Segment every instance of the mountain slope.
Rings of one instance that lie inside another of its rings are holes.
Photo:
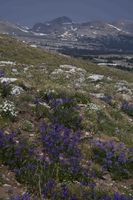
[[[55,199],[60,200],[65,198],[66,200],[73,199],[81,200],[84,199],[107,199],[115,200],[116,198],[130,200],[132,199],[132,186],[133,182],[132,169],[132,151],[133,137],[132,133],[133,125],[133,85],[131,73],[99,66],[84,61],[80,59],[76,59],[46,52],[41,49],[31,47],[26,44],[8,36],[0,35],[0,139],[0,178],[0,198],[5,199],[27,199],[34,200]]]

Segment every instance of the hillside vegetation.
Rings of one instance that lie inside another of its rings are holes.
[[[111,69],[103,65],[103,67],[77,59],[47,52],[41,49],[31,47],[25,43],[20,42],[13,38],[4,35],[0,35],[0,199],[25,200],[40,200],[44,199],[53,200],[92,200],[129,200],[133,198],[133,175],[132,177],[133,164],[133,74],[128,72],[116,69]]]

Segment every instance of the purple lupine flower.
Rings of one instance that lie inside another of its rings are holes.
[[[105,141],[107,142],[99,141],[95,141],[94,143],[93,141],[93,146],[94,154],[93,159],[100,163],[102,165],[103,169],[104,170],[108,170],[112,172],[113,174],[113,170],[118,172],[118,176],[130,176],[131,172],[130,168],[131,168],[130,166],[132,162],[132,157],[130,149],[132,148],[127,148],[123,143],[117,144],[115,142],[111,141]]]
[[[26,194],[16,196],[16,197],[9,199],[12,200],[31,200],[30,195],[28,193],[24,193]]]
[[[99,99],[101,99],[102,100],[107,103],[107,104],[112,105],[112,97],[110,96],[105,96]]]
[[[127,159],[125,153],[126,152],[121,152],[118,157],[118,162],[122,163],[126,163]]]
[[[52,192],[56,186],[56,181],[53,179],[49,179],[47,183],[45,184],[43,188],[42,195],[44,199],[48,197],[50,195],[51,197]]]
[[[78,200],[78,198],[76,194],[72,194],[70,198],[70,200]]]
[[[121,106],[121,109],[128,114],[132,116],[133,116],[133,104],[126,101],[124,101]]]
[[[61,198],[63,199],[67,199],[65,200],[69,199],[70,193],[70,192],[67,187],[66,185],[62,185],[61,194]]]
[[[61,158],[63,158],[68,161],[69,161],[69,163],[74,169],[76,165],[78,169],[79,162],[81,157],[80,151],[78,146],[79,144],[80,138],[80,134],[76,132],[75,133],[71,130],[66,128],[61,125],[56,124],[54,125],[48,126],[44,128],[41,127],[41,132],[43,147],[43,151],[45,155],[48,155],[52,162],[60,162]]]
[[[0,70],[0,78],[5,76],[5,74],[3,70]]]

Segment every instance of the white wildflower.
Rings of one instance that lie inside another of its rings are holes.
[[[93,103],[89,103],[88,106],[90,110],[95,110],[96,111],[100,110],[100,107],[97,105]]]
[[[14,103],[10,101],[7,100],[3,102],[4,103],[0,105],[0,114],[3,115],[11,117],[16,117],[18,113],[16,110]]]

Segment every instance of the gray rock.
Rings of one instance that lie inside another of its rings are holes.
[[[94,74],[92,75],[91,75],[87,78],[89,79],[93,82],[102,81],[104,79],[104,75]]]
[[[18,86],[14,86],[12,89],[11,94],[16,96],[22,94],[20,93],[24,92],[23,88],[22,88]]]
[[[127,94],[122,94],[122,96],[123,100],[127,101],[131,101],[133,99],[132,96],[131,96]]]
[[[99,99],[105,97],[104,93],[90,93],[90,95]]]
[[[4,83],[8,84],[13,83],[17,81],[17,78],[6,78],[2,77],[4,78],[0,78],[0,82],[3,83]]]

